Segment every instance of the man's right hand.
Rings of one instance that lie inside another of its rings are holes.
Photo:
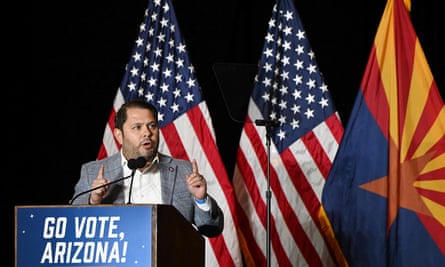
[[[109,186],[105,186],[95,190],[90,193],[89,202],[89,204],[94,205],[100,204],[107,193],[109,188]],[[104,170],[104,166],[102,165],[99,170],[97,177],[93,181],[91,189],[92,188],[98,187],[100,186],[108,183],[110,182],[103,177]]]

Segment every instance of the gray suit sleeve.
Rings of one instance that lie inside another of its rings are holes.
[[[77,196],[78,196],[71,204],[75,205],[76,204],[88,204],[89,199],[89,195],[90,194],[86,193],[82,195],[78,195],[90,189],[92,182],[95,178],[95,176],[88,175],[87,167],[85,164],[81,166],[80,178],[74,187],[75,191],[72,199]]]
[[[200,233],[208,237],[214,237],[219,235],[223,231],[224,225],[224,215],[221,209],[215,199],[208,194],[208,199],[210,208],[207,212],[199,208],[195,202],[194,209],[194,215],[195,213],[194,220],[196,225]]]

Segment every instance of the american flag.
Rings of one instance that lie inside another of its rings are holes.
[[[235,202],[234,192],[218,150],[211,118],[206,103],[203,99],[197,79],[178,26],[174,10],[170,0],[151,0],[139,28],[139,34],[136,41],[122,81],[114,100],[113,107],[106,126],[98,158],[102,158],[117,152],[120,147],[113,137],[114,119],[115,113],[123,103],[134,98],[143,98],[157,107],[159,112],[160,142],[160,147],[159,151],[175,157],[187,160],[196,159],[198,163],[200,172],[205,176],[208,182],[208,191],[218,202],[224,213],[224,230],[220,236],[213,238],[205,238],[205,258],[206,266],[242,266],[242,260],[236,230],[236,223],[234,218]]]
[[[321,193],[335,156],[343,133],[343,127],[315,58],[299,16],[291,0],[277,0],[273,10],[265,40],[250,102],[240,139],[233,181],[235,192],[240,208],[237,213],[240,230],[240,243],[247,266],[265,266],[267,261],[273,266],[331,266],[340,265],[343,260],[332,234],[328,237],[329,224],[323,223],[325,217],[321,203]],[[260,125],[259,121],[267,122],[277,122],[277,127],[267,127]],[[270,181],[270,214],[267,207],[267,194]],[[270,240],[268,240],[267,221],[268,213],[270,217]],[[268,179],[268,170],[270,166],[270,180]],[[270,133],[270,147],[267,146]],[[268,149],[271,157],[268,161]]]

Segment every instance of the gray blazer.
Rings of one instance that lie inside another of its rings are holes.
[[[163,203],[174,206],[189,222],[197,227],[201,234],[211,237],[219,235],[223,231],[224,220],[223,213],[214,198],[208,195],[210,210],[206,212],[197,206],[188,188],[185,176],[192,173],[192,164],[188,161],[176,159],[166,155],[159,153],[159,166],[161,181],[162,199]],[[120,152],[106,158],[85,163],[81,167],[81,176],[75,186],[75,191],[73,197],[77,197],[71,204],[88,204],[89,194],[77,195],[90,190],[92,182],[97,176],[100,166],[104,164],[104,178],[108,180],[113,181],[123,177],[123,170],[121,162],[121,156]],[[114,184],[110,186],[107,196],[103,199],[102,204],[125,204],[126,202],[123,191],[123,181]]]

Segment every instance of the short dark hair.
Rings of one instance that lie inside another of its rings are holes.
[[[123,129],[123,125],[127,119],[127,109],[130,108],[139,108],[146,109],[150,110],[153,114],[156,121],[157,123],[158,121],[158,112],[156,107],[152,104],[142,99],[133,99],[123,104],[120,108],[116,114],[115,119],[115,128],[117,128],[121,130]]]

